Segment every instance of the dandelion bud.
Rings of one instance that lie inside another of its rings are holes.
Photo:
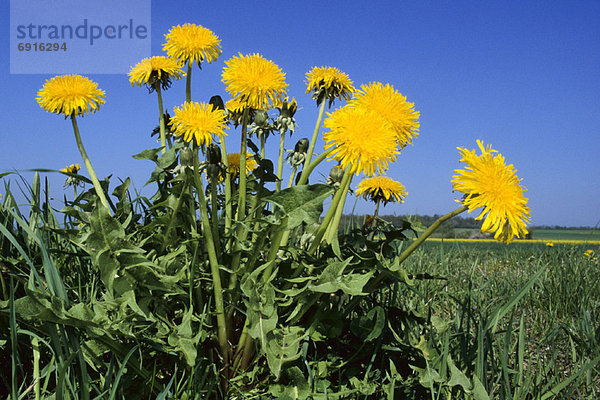
[[[185,167],[193,167],[193,153],[192,149],[188,147],[184,147],[180,152],[179,156],[180,158],[180,164]]]
[[[218,164],[221,162],[222,158],[220,148],[217,144],[212,144],[207,147],[206,158],[206,159],[209,164]]]
[[[309,141],[307,138],[303,138],[299,140],[298,141],[295,146],[294,150],[295,152],[306,153],[308,149],[309,145]]]
[[[295,114],[297,110],[297,103],[295,99],[292,99],[290,102],[284,101],[281,108],[280,115],[283,117],[288,118],[292,118]]]
[[[263,127],[268,124],[268,115],[266,111],[262,110],[257,110],[255,113],[254,118],[254,122],[257,126],[262,127]]]
[[[215,109],[221,110],[225,110],[225,108],[223,100],[220,95],[214,95],[216,96],[212,96],[209,102],[209,104],[213,106],[213,110],[217,110]]]
[[[342,167],[338,165],[331,168],[329,175],[326,179],[327,184],[336,187],[336,188],[340,186],[344,173],[344,171]]]

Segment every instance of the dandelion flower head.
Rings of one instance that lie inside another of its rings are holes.
[[[370,200],[377,203],[377,202],[381,201],[385,204],[389,202],[395,202],[402,203],[407,196],[407,192],[404,186],[400,183],[386,176],[377,176],[370,178],[365,178],[359,183],[355,192],[357,196],[361,196],[366,200]]]
[[[260,54],[255,54],[244,56],[240,54],[225,62],[226,66],[223,71],[222,75],[222,79],[230,96],[246,106],[259,110],[267,110],[272,106],[278,106],[286,96],[286,90],[288,85],[285,81],[285,75],[277,65],[271,61],[264,58]]]
[[[227,155],[228,163],[228,170],[233,179],[239,174],[240,170],[240,153],[230,153]],[[251,153],[247,153],[246,164],[246,174],[248,175],[258,167],[258,164],[254,158],[254,155]]]
[[[68,173],[77,174],[81,167],[80,164],[71,164],[71,165],[61,169],[60,168],[60,172]]]
[[[327,98],[331,105],[336,98],[343,99],[349,101],[355,89],[352,82],[347,74],[334,67],[313,67],[306,75],[306,81],[307,87],[306,94],[313,92],[313,98],[319,104]]]
[[[420,126],[419,121],[419,112],[414,110],[414,104],[407,101],[405,96],[398,92],[389,84],[384,85],[378,82],[374,82],[367,85],[362,85],[360,90],[355,93],[355,98],[351,103],[352,106],[357,106],[369,108],[381,115],[384,119],[390,123],[396,133],[398,142],[401,149],[412,143],[412,139],[418,135]]]
[[[396,136],[390,125],[380,116],[374,112],[361,107],[351,107],[345,106],[329,114],[324,123],[324,127],[330,129],[324,133],[325,149],[334,148],[332,157],[339,161],[344,170],[351,164],[350,173],[363,173],[368,176],[372,176],[377,173],[381,173],[388,169],[389,162],[393,162],[398,154]]]
[[[190,102],[186,102],[180,107],[174,107],[174,113],[169,122],[172,127],[175,136],[182,136],[184,141],[190,142],[194,139],[197,146],[210,145],[213,139],[212,135],[225,136],[224,129],[228,129],[225,122],[226,119],[224,111],[218,109],[214,110],[212,105],[206,103]]]
[[[180,79],[184,74],[181,69],[182,65],[175,59],[162,56],[157,56],[149,58],[145,58],[133,67],[129,73],[129,79],[132,86],[136,84],[139,86],[145,85],[150,89],[155,88],[156,85],[160,84],[162,89],[166,89],[170,86],[172,78],[176,79]]]
[[[494,233],[495,239],[508,243],[515,237],[523,237],[528,233],[526,226],[530,216],[530,210],[527,205],[528,199],[524,197],[523,193],[526,189],[522,187],[513,165],[505,165],[504,157],[490,147],[484,147],[483,142],[478,140],[478,145],[481,151],[481,155],[477,155],[475,150],[470,150],[463,148],[458,148],[462,156],[461,162],[466,163],[466,168],[462,170],[456,170],[452,180],[453,189],[465,194],[462,203],[468,207],[469,212],[479,208],[483,208],[476,220],[484,219],[482,226],[482,232]]]
[[[178,59],[181,63],[196,63],[200,64],[203,61],[210,63],[217,60],[222,52],[220,45],[221,42],[217,35],[208,29],[199,25],[187,23],[188,24],[174,26],[165,36],[166,42],[163,46],[163,50],[166,51],[168,56]]]
[[[36,100],[45,111],[58,114],[62,114],[67,117],[73,115],[78,116],[97,111],[105,102],[105,92],[99,89],[96,83],[85,77],[78,75],[65,75],[58,76],[46,81],[44,85],[38,92],[38,96]]]

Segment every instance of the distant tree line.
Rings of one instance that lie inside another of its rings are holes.
[[[439,227],[433,235],[433,237],[451,238],[477,238],[490,237],[490,234],[483,234],[480,232],[482,221],[478,221],[473,217],[456,216]],[[379,217],[395,226],[402,226],[403,221],[410,221],[417,232],[425,230],[432,224],[442,215],[438,214],[432,215],[410,215],[406,216],[392,215],[383,215]],[[530,239],[535,237],[534,231],[538,229],[563,230],[588,230],[597,228],[583,227],[568,227],[556,225],[538,225],[528,227],[529,233],[525,238]],[[348,215],[344,214],[340,223],[340,227],[359,227],[363,225],[366,215]]]

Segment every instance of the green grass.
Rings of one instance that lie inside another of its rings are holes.
[[[550,249],[543,244],[507,245],[496,243],[434,243],[426,244],[417,250],[415,256],[407,260],[406,268],[413,274],[429,274],[437,279],[422,280],[416,287],[421,296],[428,299],[433,313],[445,320],[454,320],[453,332],[449,343],[461,349],[458,353],[465,357],[464,361],[474,356],[474,341],[481,339],[476,330],[488,322],[496,309],[504,304],[537,273],[541,273],[534,285],[499,322],[496,331],[488,332],[481,344],[489,347],[489,354],[505,357],[507,377],[514,389],[513,373],[522,367],[522,390],[527,384],[529,395],[540,395],[550,387],[558,388],[565,377],[573,377],[556,396],[547,398],[596,398],[600,393],[600,376],[596,358],[600,356],[600,286],[595,284],[600,268],[597,256],[600,252],[600,246],[558,244]],[[487,388],[491,398],[508,398],[502,379],[495,379],[502,371],[491,368],[488,372]],[[520,345],[518,330],[521,320],[523,324],[523,359],[520,364],[515,352]],[[592,249],[596,255],[590,258],[583,255],[587,249]],[[534,386],[539,381],[547,382],[545,388]]]
[[[553,240],[600,240],[600,231],[596,229],[583,230],[573,229],[532,229],[532,239]]]

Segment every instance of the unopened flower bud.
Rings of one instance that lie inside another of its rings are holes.
[[[298,141],[295,146],[294,150],[295,152],[306,153],[308,149],[309,145],[309,141],[307,138],[303,138],[299,140]]]
[[[180,152],[179,154],[180,160],[180,164],[185,167],[192,167],[193,165],[193,153],[192,149],[188,147],[184,147]]]
[[[213,110],[225,110],[225,108],[223,100],[220,95],[214,95],[216,96],[212,96],[209,102],[209,104],[213,106]]]
[[[331,168],[329,175],[326,180],[327,184],[336,187],[336,188],[340,186],[342,179],[343,179],[344,171],[341,166],[338,165]]]
[[[268,122],[268,115],[266,111],[262,110],[257,110],[255,113],[254,118],[254,122],[257,126],[264,127]]]
[[[221,162],[222,158],[220,148],[219,146],[213,143],[207,147],[206,157],[206,161],[210,164],[217,164]]]

